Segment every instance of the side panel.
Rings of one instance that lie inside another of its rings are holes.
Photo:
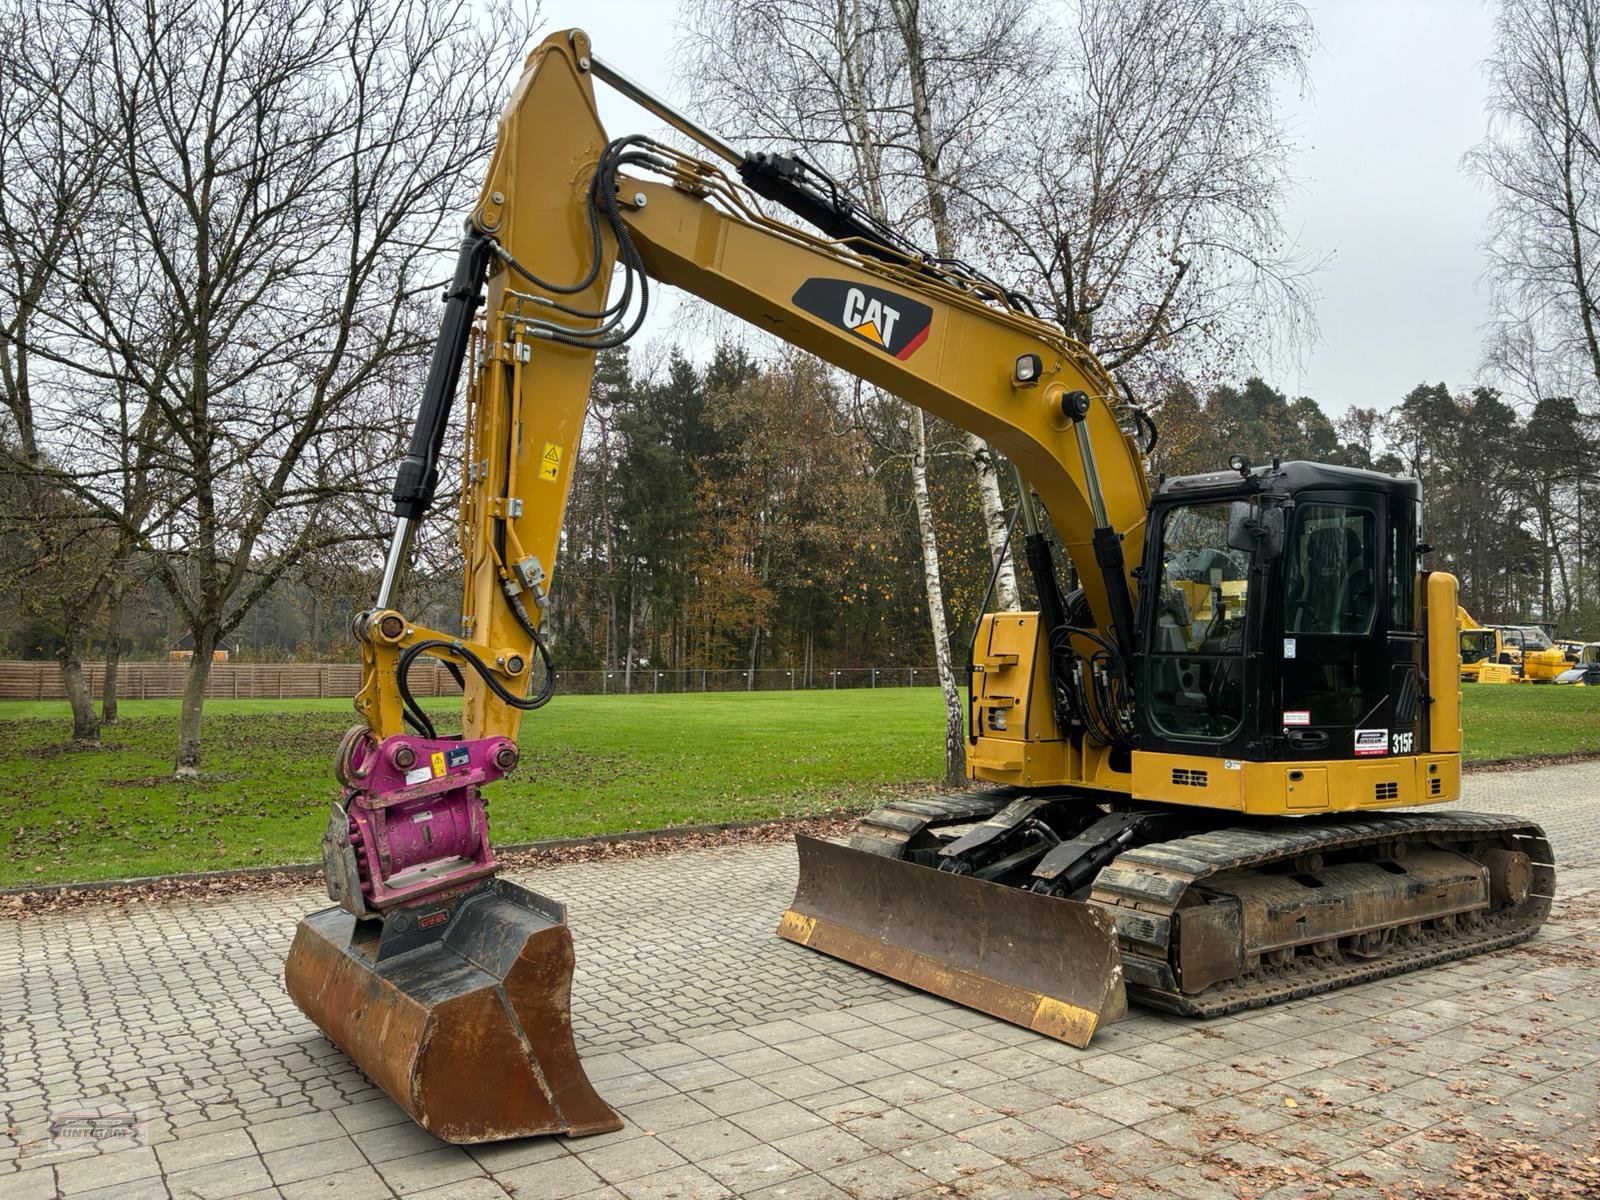
[[[1395,755],[1369,759],[1280,762],[1256,762],[1138,751],[1133,754],[1133,799],[1145,801],[1234,810],[1251,815],[1272,816],[1375,809],[1446,803],[1460,798],[1459,758],[1455,755]]]
[[[967,746],[967,772],[970,779],[1017,786],[1067,783],[1077,775],[1078,755],[1056,726],[1037,612],[1002,612],[983,617],[974,652],[972,730],[979,736]]]
[[[1425,576],[1424,589],[1426,632],[1426,676],[1427,748],[1434,753],[1460,753],[1463,746],[1461,722],[1460,651],[1457,630],[1457,579],[1447,572],[1430,572]]]
[[[1128,772],[1112,768],[1109,749],[1086,744],[1081,750],[1064,736],[1056,723],[1044,643],[1040,636],[1037,612],[1000,612],[983,616],[974,650],[971,721],[978,738],[967,744],[967,776],[976,781],[1021,787],[1074,786],[1126,795],[1130,784]]]

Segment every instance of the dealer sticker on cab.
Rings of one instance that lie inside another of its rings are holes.
[[[1283,726],[1309,726],[1311,722],[1311,713],[1307,710],[1289,710],[1283,712]]]
[[[1387,755],[1389,749],[1388,729],[1357,729],[1354,736],[1354,755],[1361,756]]]

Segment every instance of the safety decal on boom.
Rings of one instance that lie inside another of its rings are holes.
[[[906,360],[927,340],[933,312],[929,306],[911,298],[868,285],[837,279],[816,277],[805,280],[791,299],[797,307],[841,328],[901,360]]]
[[[540,477],[546,481],[556,481],[559,475],[562,456],[562,448],[559,444],[551,442],[545,442],[539,469]]]

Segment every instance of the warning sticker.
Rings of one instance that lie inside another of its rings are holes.
[[[1389,747],[1388,729],[1359,729],[1354,732],[1354,755],[1361,756],[1387,755]]]
[[[540,465],[540,475],[542,479],[553,482],[558,479],[563,452],[562,446],[552,442],[545,442]]]
[[[432,773],[435,777],[444,775],[447,769],[446,765],[445,756],[442,751],[434,751],[431,756],[431,763]]]
[[[1283,712],[1283,726],[1309,726],[1311,722],[1309,710],[1289,710]]]
[[[465,746],[450,748],[446,753],[446,764],[451,769],[466,766],[470,763],[470,750]]]

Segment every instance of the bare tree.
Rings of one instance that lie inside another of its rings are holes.
[[[1528,384],[1533,374],[1559,380],[1558,391],[1568,391],[1574,370],[1583,373],[1589,393],[1600,387],[1600,0],[1500,0],[1493,51],[1488,60],[1490,118],[1487,138],[1466,157],[1467,167],[1494,188],[1495,200],[1487,243],[1495,299],[1502,316],[1486,350],[1487,367],[1530,399]]]
[[[1077,0],[1064,26],[1054,76],[1037,89],[1012,168],[966,198],[980,210],[998,270],[1049,304],[1050,315],[1073,337],[1091,347],[1111,370],[1139,378],[1218,373],[1277,345],[1300,347],[1311,334],[1313,317],[1307,277],[1316,265],[1295,250],[1283,227],[1283,204],[1290,192],[1289,140],[1275,106],[1278,88],[1302,80],[1315,38],[1306,12],[1295,0]]]
[[[174,771],[187,776],[200,768],[202,706],[214,650],[279,578],[319,550],[370,537],[372,503],[400,432],[397,410],[422,370],[437,327],[430,296],[489,149],[506,79],[526,48],[528,27],[504,14],[480,23],[464,1],[301,4],[291,0],[78,0],[82,19],[103,31],[104,49],[94,63],[93,100],[76,118],[113,150],[95,210],[70,237],[71,286],[48,299],[52,372],[48,425],[78,495],[145,556],[189,628],[193,646],[183,697]],[[151,483],[140,498],[127,495],[130,460]]]
[[[852,0],[699,0],[687,9],[691,33],[683,46],[690,73],[706,82],[704,108],[717,126],[786,152],[798,149],[859,193],[871,214],[933,245],[936,256],[954,260],[962,248],[950,177],[972,181],[993,168],[995,146],[1004,142],[1016,117],[1012,97],[1042,64],[1034,58],[1041,43],[1025,0],[975,6],[944,0],[896,0],[881,9]],[[927,472],[928,430],[922,413],[905,413],[903,434],[923,552],[924,580],[939,672],[947,703],[947,767],[952,778],[961,776],[964,753],[961,705],[953,673]],[[974,469],[992,558],[1004,557],[1006,528],[996,456],[979,437],[963,432],[960,440]],[[998,599],[1005,608],[1019,606],[1014,569],[1008,557],[1001,562]]]
[[[7,430],[0,442],[0,469],[9,479],[0,493],[0,524],[20,554],[12,565],[22,607],[55,628],[64,687],[71,708],[74,741],[96,741],[100,726],[81,666],[95,621],[126,552],[109,520],[74,496],[44,428],[48,420],[41,410],[42,376],[48,376],[47,307],[65,281],[63,268],[73,240],[100,203],[108,142],[77,118],[92,101],[92,75],[102,39],[95,24],[52,0],[4,0],[0,5],[0,37],[8,47],[26,47],[29,52],[0,55],[0,376]]]

